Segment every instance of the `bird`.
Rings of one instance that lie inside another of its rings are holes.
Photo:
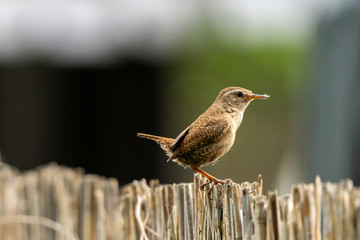
[[[217,184],[224,184],[224,181],[213,176],[201,169],[204,166],[215,163],[216,161],[230,150],[234,143],[236,133],[243,119],[244,111],[252,100],[257,99],[267,99],[269,95],[252,94],[252,91],[239,87],[228,87],[220,91],[212,105],[192,123],[175,138],[171,138],[142,133],[137,133],[138,137],[155,141],[164,150],[168,157],[167,162],[173,161],[186,168],[190,168],[209,180],[201,186],[201,190],[208,184],[212,183],[212,187]]]

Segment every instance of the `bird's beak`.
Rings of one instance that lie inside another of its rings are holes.
[[[248,102],[249,101],[255,99],[265,99],[271,97],[268,95],[262,95],[256,94],[252,94],[252,95],[247,97]]]

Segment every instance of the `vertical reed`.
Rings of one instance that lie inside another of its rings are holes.
[[[71,169],[52,164],[28,172],[22,173],[11,167],[0,162],[0,239],[5,240],[28,239],[53,240],[99,240],[132,239],[149,240],[168,239],[172,240],[191,239],[201,240],[214,239],[257,239],[261,240],[280,239],[313,239],[317,240],[324,239],[332,240],[339,239],[360,239],[360,189],[353,186],[351,180],[345,180],[338,183],[321,183],[320,178],[316,178],[315,183],[294,185],[291,194],[279,197],[277,191],[269,192],[267,196],[263,195],[263,181],[260,175],[256,182],[238,184],[226,179],[224,185],[214,186],[210,196],[206,193],[211,188],[209,184],[203,192],[200,187],[205,181],[201,176],[196,174],[193,183],[170,184],[162,185],[156,180],[150,181],[149,186],[145,180],[135,181],[120,188],[116,180],[93,175],[85,175],[81,169]]]

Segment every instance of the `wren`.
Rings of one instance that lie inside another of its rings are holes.
[[[242,122],[244,111],[252,100],[257,99],[265,99],[269,97],[268,95],[253,94],[250,90],[238,87],[229,87],[220,91],[213,104],[188,127],[178,135],[175,139],[151,135],[150,134],[138,133],[137,136],[143,138],[153,140],[159,144],[169,157],[167,161],[171,160],[186,168],[187,167],[191,168],[208,179],[209,181],[202,185],[202,190],[205,185],[210,183],[217,184],[224,184],[224,181],[216,178],[201,169],[204,166],[213,163],[230,150],[234,142],[237,130]]]

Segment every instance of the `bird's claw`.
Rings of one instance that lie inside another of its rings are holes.
[[[213,186],[218,184],[222,184],[226,183],[222,180],[216,179],[212,179],[208,181],[200,186],[200,189],[203,191],[205,191],[205,187],[210,184],[211,184],[211,186],[207,192],[208,196],[211,200],[213,200],[212,196],[211,196],[213,188],[215,187]]]
[[[200,186],[200,189],[203,191],[205,191],[205,187],[212,182],[208,181],[206,182]]]

